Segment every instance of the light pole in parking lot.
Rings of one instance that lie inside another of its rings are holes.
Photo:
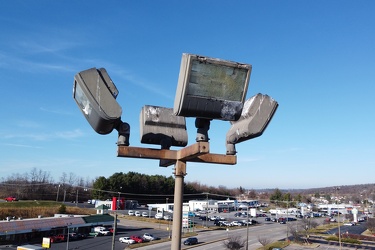
[[[247,229],[246,244],[246,250],[248,250],[248,246],[249,234],[249,204],[247,204]]]
[[[69,244],[70,232],[69,231],[70,227],[69,226],[73,223],[68,223],[67,226],[67,239],[66,250],[69,250]]]
[[[202,193],[206,195],[206,227],[208,227],[208,197],[209,193],[207,192]]]
[[[79,191],[77,186],[76,195],[76,206],[78,206],[78,193]]]
[[[121,185],[120,190],[118,193],[117,208],[117,210],[120,210],[121,202],[120,203],[120,198],[122,187]]]
[[[338,232],[339,248],[341,250],[342,248],[341,241],[341,237],[340,222],[340,213],[338,203],[339,199],[338,198],[338,190],[341,188],[339,187],[335,187],[336,195],[336,205],[337,209],[338,221],[337,219],[338,227]]]
[[[168,229],[167,227],[168,233],[168,237],[170,240],[171,236],[170,231],[171,231],[170,226],[170,221],[168,218]],[[166,201],[166,211],[168,206],[168,201],[169,199],[167,196]]]
[[[270,122],[278,106],[277,102],[268,95],[258,94],[245,101],[252,67],[252,65],[202,56],[184,53],[182,57],[177,89],[173,109],[156,106],[146,105],[142,108],[140,116],[141,143],[159,145],[162,149],[135,147],[129,145],[130,125],[122,120],[122,108],[117,102],[118,90],[104,68],[93,68],[79,72],[74,76],[73,91],[73,97],[82,113],[94,130],[98,133],[104,135],[111,133],[114,129],[118,131],[117,156],[122,157],[146,159],[158,159],[160,168],[174,165],[173,173],[175,177],[174,202],[174,214],[171,249],[176,250],[181,249],[181,238],[184,178],[187,174],[186,170],[187,162],[233,165],[237,164],[236,144],[261,136]],[[226,135],[226,154],[214,154],[210,152],[208,133],[212,119],[230,122],[231,126]],[[195,118],[196,136],[196,143],[188,146],[186,123],[187,117]],[[180,150],[171,150],[170,146],[184,147]],[[208,222],[206,218],[206,226]]]
[[[59,183],[57,191],[56,202],[58,202],[59,194],[60,186],[61,186]]]

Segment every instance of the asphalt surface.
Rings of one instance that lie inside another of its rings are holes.
[[[170,231],[167,230],[169,224],[159,223],[149,223],[131,219],[119,216],[119,228],[118,233],[115,237],[115,241],[114,250],[124,250],[127,245],[118,241],[119,237],[134,235],[142,235],[147,232],[163,239],[170,237]],[[55,250],[66,250],[68,245],[69,250],[77,249],[82,250],[90,249],[91,250],[102,250],[111,249],[112,245],[112,236],[99,236],[77,241],[65,242],[53,244],[50,249]],[[285,239],[286,225],[280,225],[279,223],[269,222],[260,217],[256,219],[262,224],[256,227],[252,226],[250,231],[252,236],[249,240],[249,249],[256,249],[261,247],[256,235],[263,234],[269,234],[274,236],[273,241]],[[223,249],[223,242],[232,232],[227,232],[224,229],[220,232],[198,231],[198,237],[207,241],[192,247],[182,246],[182,249],[192,248],[196,250],[200,249],[204,250],[217,249]],[[302,245],[292,244],[283,249],[292,250],[311,249],[328,250],[339,249],[343,250],[348,249],[375,249],[369,246],[363,246],[366,248],[360,248],[350,247],[343,244],[342,246],[325,244],[328,242],[315,242],[310,245]],[[366,228],[360,224],[355,226],[340,226],[340,233],[346,233],[361,234]],[[166,242],[150,246],[144,246],[139,249],[162,249],[160,250],[170,249],[170,242]],[[211,226],[213,222],[202,221],[197,218],[194,218],[195,223]],[[246,228],[233,230],[233,233],[246,232]],[[327,234],[335,234],[339,228],[328,230]],[[235,219],[233,214],[221,214],[230,219]],[[117,212],[123,214],[127,214],[126,210]],[[87,204],[76,204],[81,205],[87,207]],[[170,228],[173,226],[171,222]]]

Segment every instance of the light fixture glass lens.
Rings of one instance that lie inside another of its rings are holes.
[[[206,63],[202,63],[196,60],[192,60],[192,68],[187,91],[187,95],[199,97],[208,98],[219,100],[228,100],[241,102],[243,98],[247,75],[248,75],[248,69],[230,67],[228,66]]]
[[[85,115],[86,116],[90,116],[92,109],[92,107],[90,103],[80,86],[81,85],[75,84],[75,86],[74,97],[79,106],[82,110],[82,111]]]

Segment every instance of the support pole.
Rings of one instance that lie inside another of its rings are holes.
[[[117,229],[117,217],[118,217],[117,213],[115,213],[113,225],[113,229],[112,242],[112,248],[110,249],[114,250],[115,248],[115,240]]]
[[[174,211],[173,220],[172,235],[171,250],[181,250],[181,237],[182,225],[183,193],[183,189],[184,177],[186,174],[186,162],[183,162],[178,160],[177,162],[176,160],[175,171],[175,180],[174,203]]]

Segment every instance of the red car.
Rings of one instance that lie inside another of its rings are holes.
[[[50,236],[51,243],[62,242],[66,240],[66,239],[65,235],[60,234],[58,235]]]
[[[8,196],[10,197],[6,197],[4,200],[7,202],[19,201],[18,200],[18,199],[12,196]]]
[[[137,243],[142,243],[144,240],[139,236],[133,235],[129,237]]]

